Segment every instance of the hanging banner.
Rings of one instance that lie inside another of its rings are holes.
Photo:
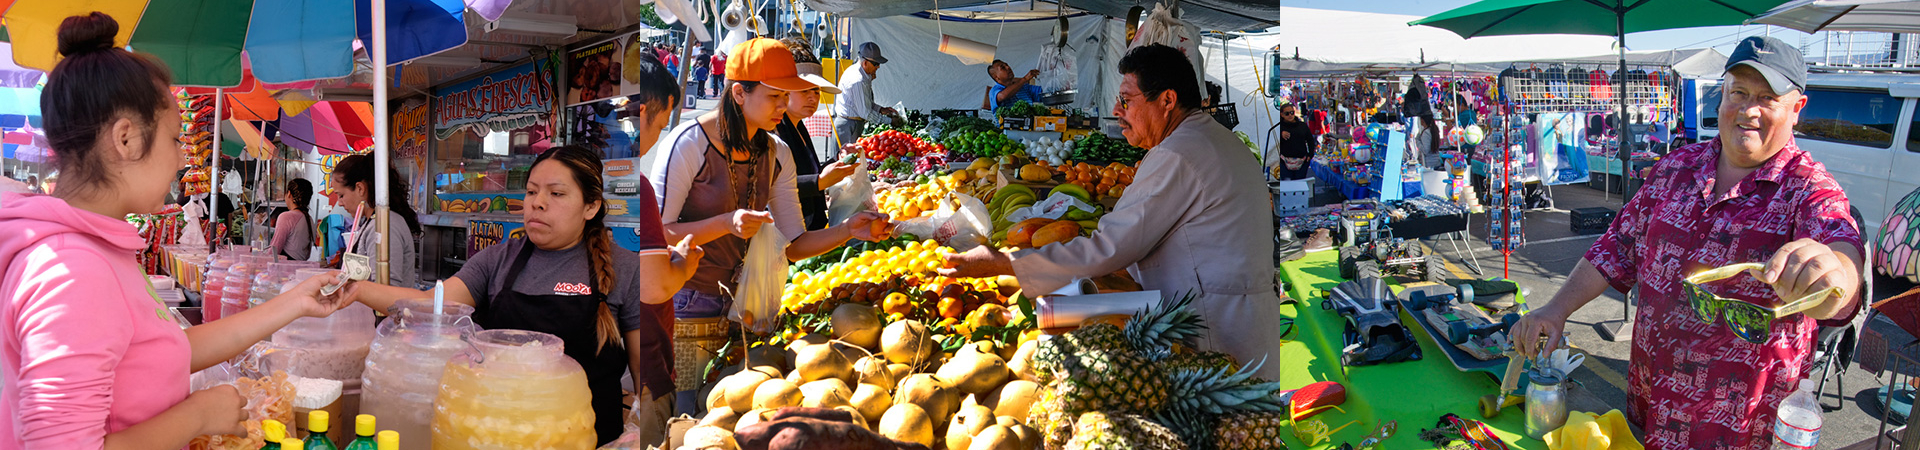
[[[435,91],[433,126],[435,139],[445,139],[462,130],[470,130],[480,137],[494,131],[514,130],[543,122],[551,110],[553,100],[549,77],[537,62],[529,62],[502,71],[440,89]]]
[[[400,158],[420,158],[427,154],[429,136],[428,131],[428,103],[422,98],[413,98],[405,101],[393,112],[391,120],[392,128],[391,132],[393,149]]]

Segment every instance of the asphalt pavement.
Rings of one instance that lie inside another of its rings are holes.
[[[1428,248],[1447,257],[1450,270],[1463,277],[1475,276],[1468,261],[1478,263],[1483,278],[1504,277],[1516,282],[1534,306],[1545,305],[1599,235],[1581,235],[1571,232],[1571,210],[1589,207],[1606,207],[1617,211],[1623,202],[1618,194],[1609,195],[1582,185],[1552,187],[1553,207],[1527,212],[1523,226],[1529,243],[1509,256],[1492,251],[1486,240],[1488,214],[1474,214],[1469,224],[1469,238],[1457,243],[1441,237],[1427,240]],[[1599,324],[1610,321],[1617,323],[1625,316],[1625,293],[1611,290],[1572,315],[1566,327],[1571,346],[1589,354],[1583,369],[1575,371],[1572,378],[1579,384],[1571,398],[1570,410],[1601,412],[1629,407],[1626,375],[1631,349],[1627,336],[1618,341],[1606,340]],[[1823,405],[1840,407],[1825,414],[1819,449],[1840,448],[1872,438],[1881,429],[1883,412],[1875,400],[1875,391],[1893,381],[1891,373],[1874,374],[1853,363],[1831,380],[1820,398]],[[1875,331],[1912,340],[1889,323],[1869,323]],[[1890,430],[1902,423],[1897,416],[1885,427]],[[1899,381],[1906,384],[1904,374]]]

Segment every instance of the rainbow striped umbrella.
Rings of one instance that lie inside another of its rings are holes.
[[[55,31],[65,17],[97,11],[113,16],[122,24],[116,42],[157,56],[173,70],[177,86],[241,87],[248,64],[259,83],[280,84],[345,77],[353,71],[354,40],[371,41],[370,0],[0,0],[0,23],[6,24],[12,42],[14,62],[25,67],[48,71],[57,60]],[[398,64],[461,46],[468,40],[462,12],[468,6],[461,0],[385,0],[388,64]],[[475,10],[497,16],[509,0],[477,0]]]

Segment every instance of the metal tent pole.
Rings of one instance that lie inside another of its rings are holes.
[[[390,166],[388,116],[388,69],[386,0],[371,0],[372,56],[375,72],[373,87],[374,132],[375,146],[373,151],[375,166],[375,234],[377,237],[374,272],[377,282],[387,285],[390,281],[389,249],[391,240],[389,233],[390,186],[389,171]]]
[[[1621,165],[1621,179],[1625,184],[1630,162],[1631,128],[1627,122],[1627,91],[1629,84],[1626,72],[1624,17],[1628,9],[1624,7],[1624,0],[1617,0],[1615,4],[1620,5],[1616,10],[1619,66],[1616,76],[1619,82],[1615,90],[1619,104],[1618,115],[1618,146],[1616,156]],[[1621,319],[1607,321],[1597,324],[1601,336],[1609,341],[1617,342],[1631,338],[1631,306],[1636,296],[1637,288],[1634,292],[1629,292],[1623,303],[1623,311]],[[1623,184],[1623,205],[1628,199],[1625,194],[1626,189]],[[1610,196],[1610,180],[1607,180],[1609,189]]]
[[[220,123],[220,115],[224,107],[224,88],[216,88],[213,116],[213,135],[211,143],[210,161],[210,188],[207,205],[208,215],[208,225],[207,230],[213,232],[220,232],[212,242],[215,246],[210,250],[218,250],[220,244],[225,241],[228,233],[221,232],[216,225],[221,219],[217,205],[221,194],[219,161],[220,163],[222,135]]]

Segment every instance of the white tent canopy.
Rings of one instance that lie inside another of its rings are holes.
[[[1261,93],[1272,68],[1267,59],[1270,50],[1279,50],[1283,57],[1300,59],[1283,61],[1283,69],[1298,71],[1290,75],[1305,76],[1318,69],[1330,74],[1365,70],[1416,71],[1424,73],[1494,73],[1515,61],[1569,61],[1601,54],[1613,59],[1612,38],[1596,36],[1546,35],[1464,39],[1442,29],[1406,26],[1415,16],[1283,7],[1279,16],[1282,26],[1267,33],[1243,34],[1229,41],[1203,39],[1205,79],[1223,85],[1222,102],[1236,103],[1241,123],[1236,129],[1260,141],[1274,120],[1270,100]],[[990,81],[984,65],[968,65],[936,50],[942,33],[998,46],[995,57],[1009,62],[1018,74],[1034,68],[1043,44],[1053,41],[1055,21],[981,22],[936,21],[912,15],[852,20],[850,44],[878,42],[889,59],[874,86],[877,101],[886,107],[898,103],[912,109],[978,109]],[[1093,16],[1070,18],[1070,45],[1075,49],[1078,95],[1074,105],[1108,115],[1120,78],[1114,68],[1124,50],[1124,26],[1120,20]],[[1652,63],[1718,66],[1725,59],[1716,52],[1630,52],[1630,60]]]

